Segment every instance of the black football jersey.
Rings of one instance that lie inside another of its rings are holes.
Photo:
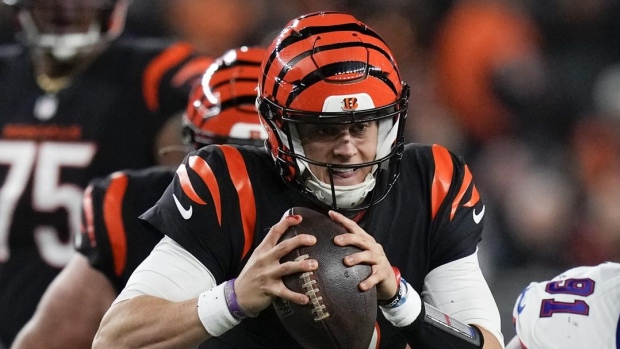
[[[314,203],[284,183],[276,172],[272,157],[261,149],[231,146],[208,146],[189,155],[176,172],[175,177],[157,204],[143,215],[144,219],[163,233],[171,237],[200,260],[213,274],[218,284],[239,274],[253,250],[261,241],[272,225],[278,222],[287,209],[296,206],[303,206],[319,210]],[[382,245],[391,263],[401,270],[402,275],[418,292],[422,291],[425,276],[436,267],[474,253],[481,238],[483,204],[473,182],[471,173],[463,160],[439,145],[428,146],[412,144],[405,146],[399,179],[386,198],[367,212],[359,223],[369,233]],[[299,347],[286,333],[272,307],[265,309],[256,319],[246,319],[222,336],[208,340],[202,347],[213,348],[290,348]],[[405,348],[405,339],[378,311],[381,348]]]
[[[106,177],[93,179],[85,191],[82,213],[82,228],[81,233],[75,241],[77,251],[87,257],[91,266],[105,275],[119,294],[131,274],[140,263],[147,257],[153,248],[161,239],[164,235],[154,230],[148,228],[138,217],[155,204],[174,177],[174,170],[166,167],[153,167],[143,170],[129,171],[118,171]]]
[[[182,43],[173,44],[144,39],[119,39],[113,43],[67,86],[56,94],[47,94],[38,87],[28,49],[18,45],[0,46],[0,315],[0,340],[10,344],[17,332],[32,315],[42,293],[67,262],[74,251],[71,238],[79,232],[82,194],[90,179],[122,169],[137,169],[155,165],[154,137],[169,117],[185,108],[192,81],[201,76],[206,67],[205,58],[196,55],[190,45]]]

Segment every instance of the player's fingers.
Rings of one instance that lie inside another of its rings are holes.
[[[376,285],[381,287],[377,290],[390,295],[395,293],[393,289],[392,285],[385,285],[384,280],[394,280],[394,273],[386,256],[382,254],[378,254],[368,250],[365,251],[346,256],[342,262],[347,266],[352,266],[360,264],[364,264],[371,265],[372,271],[370,276],[359,285],[360,289],[365,291]]]
[[[309,300],[307,296],[302,294],[296,293],[287,288],[282,281],[282,276],[298,273],[312,272],[317,269],[318,265],[317,260],[307,258],[301,258],[297,260],[283,263],[278,265],[278,267],[272,270],[269,274],[269,279],[274,281],[269,283],[268,289],[268,293],[270,293],[274,296],[280,297],[299,304],[307,304]]]
[[[367,234],[353,234],[345,233],[334,237],[334,241],[336,245],[343,246],[352,245],[364,250],[372,250],[378,253],[382,251],[381,245],[377,244],[373,237]]]
[[[332,210],[331,209],[328,213],[331,219],[340,224],[350,233],[357,234],[363,234],[368,235],[356,222],[337,212]]]
[[[274,295],[283,299],[302,305],[308,304],[310,300],[308,296],[304,294],[294,292],[289,289],[282,283],[282,286],[274,290]]]
[[[269,247],[275,246],[281,237],[288,228],[292,226],[298,225],[302,221],[302,217],[299,215],[288,215],[283,217],[279,222],[272,226],[260,245],[269,245]]]
[[[368,290],[377,285],[384,279],[385,279],[385,275],[384,269],[377,266],[377,265],[373,265],[375,266],[372,266],[372,272],[369,277],[362,281],[359,285],[360,290],[364,291]]]
[[[318,266],[318,262],[314,259],[310,259],[307,255],[298,258],[294,261],[286,262],[281,264],[275,276],[279,278],[283,276],[298,273],[310,272],[316,270]]]
[[[364,251],[356,253],[349,255],[344,258],[343,263],[347,266],[352,266],[360,264],[377,265],[385,264],[390,265],[385,257],[368,250],[364,250]]]
[[[279,243],[272,249],[272,253],[274,258],[279,259],[283,257],[292,251],[302,246],[310,246],[316,244],[316,237],[312,235],[306,234],[301,234],[285,240]]]

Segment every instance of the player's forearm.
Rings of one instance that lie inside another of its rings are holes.
[[[110,281],[100,272],[90,267],[87,258],[77,252],[62,271],[49,286],[41,299],[33,316],[18,334],[12,345],[11,349],[38,349],[91,348],[93,338],[105,313],[114,299],[116,293]]]
[[[196,308],[197,300],[193,299],[176,303],[150,296],[139,296],[112,306],[103,319],[93,343],[93,349],[150,347],[151,348],[179,348],[196,346],[210,337],[200,321]]]
[[[77,320],[69,316],[66,321],[62,320],[49,323],[41,323],[40,321],[30,322],[20,330],[15,340],[12,344],[11,349],[42,349],[91,348],[93,337],[97,328],[92,328],[89,324],[83,325]],[[67,317],[66,312],[63,316]]]
[[[501,349],[502,347],[498,339],[490,332],[478,325],[468,325],[453,318],[433,307],[423,302],[415,291],[405,280],[401,279],[398,293],[394,301],[387,305],[379,307],[387,320],[395,326],[401,329],[401,333],[406,337],[409,345],[414,348],[418,347],[432,349]]]
[[[484,338],[484,344],[483,349],[502,349],[503,347],[495,335],[480,326],[477,326]]]

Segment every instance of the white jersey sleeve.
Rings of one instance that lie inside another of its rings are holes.
[[[426,277],[423,291],[421,295],[423,300],[453,318],[465,324],[476,324],[483,327],[494,335],[503,346],[504,340],[501,330],[501,321],[499,311],[492,294],[480,268],[476,251],[471,255],[434,268]]]
[[[523,348],[532,349],[579,349],[586,348],[609,349],[620,349],[619,323],[620,313],[620,263],[604,263],[597,266],[580,267],[571,269],[549,281],[541,282],[533,282],[523,290],[517,300],[513,310],[513,318],[518,338]]]
[[[125,287],[117,297],[113,304],[141,295],[149,295],[173,301],[181,301],[197,297],[203,292],[216,286],[216,282],[211,272],[190,253],[173,240],[166,236],[156,245],[151,253],[136,269],[130,277]]]

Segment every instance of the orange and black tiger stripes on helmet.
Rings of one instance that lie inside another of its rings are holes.
[[[399,98],[402,90],[402,82],[395,59],[383,39],[370,28],[350,15],[341,13],[325,13],[321,12],[308,15],[290,23],[268,50],[269,54],[262,66],[261,91],[262,96],[276,102],[283,107],[321,112],[322,103],[331,91],[325,88],[324,84],[339,84],[341,93],[355,93],[361,90],[374,91],[372,96],[376,106],[388,104]],[[307,99],[296,103],[296,97],[303,93],[313,94],[312,102],[306,103]]]
[[[208,68],[199,84],[191,92],[184,119],[186,134],[188,141],[198,147],[210,144],[222,144],[226,143],[262,145],[266,136],[263,128],[260,123],[255,104],[256,98],[256,89],[260,72],[260,67],[265,49],[253,47],[242,47],[237,49],[231,50],[219,58]]]
[[[318,12],[296,18],[289,23],[272,42],[262,63],[259,84],[258,109],[268,136],[267,145],[274,159],[279,173],[284,181],[312,199],[339,211],[357,211],[365,209],[382,200],[398,177],[400,159],[404,142],[404,126],[408,108],[409,88],[401,79],[396,60],[384,40],[374,31],[351,15],[337,12]],[[341,127],[377,122],[378,128],[376,155],[373,161],[357,164],[327,163],[306,157],[297,129],[300,124],[324,124],[333,127]],[[342,187],[336,188],[333,184],[315,182],[307,164],[325,168],[330,172],[372,167],[372,178],[353,189]]]

